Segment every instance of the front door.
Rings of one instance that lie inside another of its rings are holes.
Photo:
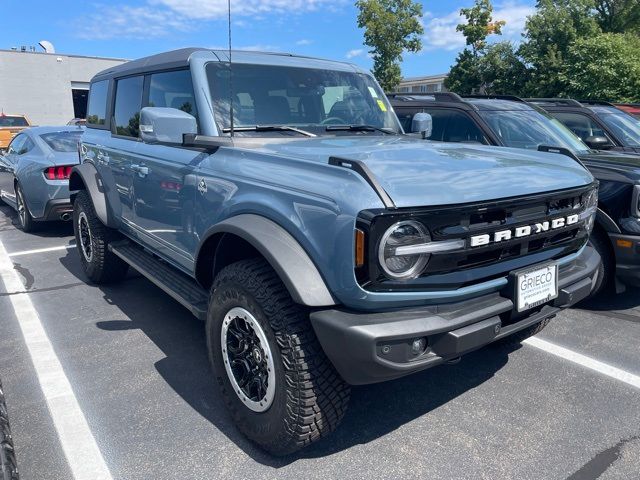
[[[195,179],[194,170],[205,155],[200,152],[183,148],[140,143],[134,159],[130,165],[132,176],[134,224],[144,232],[148,243],[164,257],[170,259],[188,270],[192,270],[195,250],[195,240],[193,236],[193,222],[195,190]],[[184,69],[165,72],[152,73],[147,76],[148,98],[145,102],[148,106],[179,109],[198,118],[190,71]]]

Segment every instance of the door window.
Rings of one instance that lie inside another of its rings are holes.
[[[143,85],[144,76],[136,76],[118,80],[116,86],[115,105],[114,114],[116,135],[138,138],[139,134],[139,116],[142,103]]]
[[[445,109],[431,108],[427,107],[422,110],[431,115],[433,123],[432,136],[428,139],[436,141],[476,143],[487,144],[488,142],[479,128],[471,118],[465,113],[450,109]]]
[[[190,71],[188,70],[181,70],[168,72],[155,73],[150,76],[149,97],[149,106],[154,107],[166,107],[178,109],[190,114],[195,117],[198,118],[194,93]]]
[[[578,136],[583,142],[587,137],[596,136],[608,138],[611,141],[609,137],[597,123],[589,117],[583,114],[566,112],[552,112],[552,115],[555,117]]]

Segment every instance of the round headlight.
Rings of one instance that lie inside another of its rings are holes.
[[[422,244],[426,243],[430,241],[430,236],[426,228],[418,222],[414,221],[401,221],[390,227],[385,233],[381,239],[378,256],[381,267],[387,276],[394,279],[407,279],[416,277],[422,272],[428,261],[430,255],[425,253],[398,255],[396,251],[399,247],[405,247]]]

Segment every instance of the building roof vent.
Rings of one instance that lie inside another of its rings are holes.
[[[55,49],[52,43],[46,40],[39,41],[39,45],[43,48],[46,53],[55,53]]]

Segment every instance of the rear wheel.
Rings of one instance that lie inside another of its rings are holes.
[[[105,226],[96,215],[91,199],[85,190],[81,190],[77,195],[74,202],[73,219],[74,231],[77,247],[84,272],[91,281],[98,284],[114,282],[120,280],[125,276],[129,265],[111,252],[108,247],[110,243],[122,239],[117,231]]]
[[[211,292],[206,329],[209,353],[223,398],[239,430],[265,450],[277,455],[284,455],[308,445],[335,430],[346,410],[351,389],[341,378],[323,352],[314,334],[305,308],[294,303],[274,270],[262,259],[251,259],[238,262],[224,268],[216,278]]]
[[[30,213],[27,205],[25,200],[24,193],[19,183],[17,183],[15,188],[16,192],[16,203],[20,228],[26,233],[33,232],[36,228],[36,223]]]
[[[7,411],[4,394],[1,382],[0,383],[0,480],[18,480],[19,476],[16,464],[16,458],[9,424]]]

